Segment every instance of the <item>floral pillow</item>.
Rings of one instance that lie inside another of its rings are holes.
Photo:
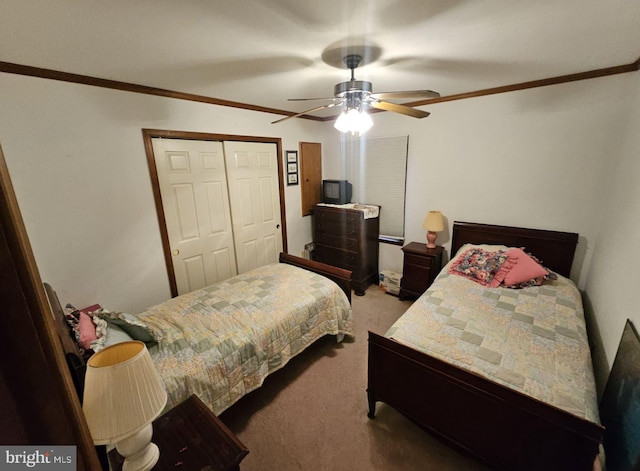
[[[498,287],[501,283],[516,260],[503,250],[489,251],[479,247],[475,247],[467,250],[459,256],[458,256],[449,269],[449,273],[462,276],[489,287]]]

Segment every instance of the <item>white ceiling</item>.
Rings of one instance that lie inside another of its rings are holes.
[[[47,0],[2,0],[0,7],[0,61],[4,61],[190,93],[278,109],[299,112],[323,102],[287,102],[287,98],[333,96],[333,85],[349,79],[349,70],[326,64],[322,56],[337,46],[366,43],[380,48],[378,59],[356,70],[356,78],[373,82],[374,91],[434,89],[443,96],[631,63],[640,57],[640,0],[351,0]]]

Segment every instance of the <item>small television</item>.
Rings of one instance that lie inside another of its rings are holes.
[[[323,180],[322,187],[322,202],[329,204],[346,204],[351,202],[352,194],[352,184],[345,180]]]

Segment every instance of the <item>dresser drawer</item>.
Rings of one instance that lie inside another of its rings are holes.
[[[351,270],[355,270],[358,266],[360,258],[359,254],[357,253],[326,246],[316,243],[315,253],[317,261],[342,268]]]
[[[359,225],[361,218],[359,214],[336,211],[324,211],[316,211],[315,216],[318,223],[336,224],[340,225],[355,226]]]
[[[345,250],[354,252],[358,250],[358,239],[354,238],[345,237],[342,235],[319,231],[316,234],[315,240],[317,244],[320,244]]]
[[[433,265],[433,261],[434,261],[432,257],[423,257],[409,254],[405,252],[404,260],[405,264],[415,265],[427,268],[429,268]]]
[[[339,223],[327,221],[317,221],[315,225],[315,229],[317,234],[325,233],[342,237],[348,237],[357,238],[359,234],[359,225],[346,225]]]

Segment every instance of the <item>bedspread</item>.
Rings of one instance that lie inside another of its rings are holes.
[[[435,357],[482,376],[595,423],[599,423],[596,391],[580,293],[571,281],[561,276],[541,286],[522,289],[488,288],[460,276],[449,274],[444,268],[433,284],[388,331],[385,335]]]
[[[156,367],[164,382],[169,396],[167,410],[195,393],[218,415],[244,395],[260,386],[268,374],[282,367],[293,357],[319,338],[327,334],[353,336],[351,307],[344,293],[332,281],[306,270],[286,264],[277,263],[258,268],[205,288],[172,299],[139,313],[136,317],[154,332],[158,342],[149,349]]]

